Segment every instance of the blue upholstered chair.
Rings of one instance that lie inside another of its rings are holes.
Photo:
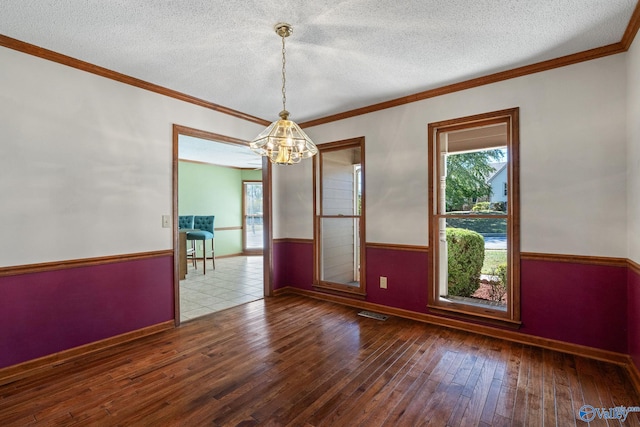
[[[187,240],[192,241],[192,247],[194,247],[196,241],[203,241],[203,250],[202,254],[203,266],[203,274],[206,274],[206,256],[207,252],[206,245],[206,240],[211,240],[211,254],[213,262],[213,267],[215,270],[215,260],[214,237],[214,222],[215,216],[195,216],[194,219],[193,229],[198,231],[191,231],[187,232]]]
[[[194,215],[181,215],[183,216],[179,216],[178,227],[180,229],[193,229],[194,227]]]

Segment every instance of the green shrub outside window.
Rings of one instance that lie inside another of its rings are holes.
[[[484,260],[484,239],[479,233],[470,230],[448,227],[446,230],[448,263],[448,292],[450,296],[470,297],[477,291],[480,285],[480,278],[481,270]]]

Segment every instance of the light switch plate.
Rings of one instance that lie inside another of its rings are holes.
[[[171,219],[170,215],[162,215],[162,228],[170,228]]]

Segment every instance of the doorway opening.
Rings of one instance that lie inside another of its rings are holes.
[[[175,261],[174,266],[175,324],[187,320],[258,299],[271,294],[270,272],[271,259],[268,245],[263,245],[270,237],[271,222],[270,209],[270,165],[249,150],[247,141],[190,128],[174,125],[173,176],[173,210]],[[178,229],[178,217],[208,215],[214,216],[215,270],[211,258],[206,259],[207,267],[204,271],[199,258],[196,265],[190,258],[185,262],[183,243],[185,232]],[[260,237],[254,234],[251,241],[246,241],[247,226],[258,226],[256,217],[260,213]],[[246,223],[245,209],[252,212],[254,223]],[[247,205],[245,183],[251,183],[249,206]],[[256,249],[244,252],[247,243]]]

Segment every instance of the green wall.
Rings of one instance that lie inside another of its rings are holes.
[[[241,174],[243,180],[252,181],[262,181],[262,170],[243,170],[242,169]]]
[[[178,209],[179,215],[215,215],[214,228],[242,227],[242,180],[261,180],[261,171],[246,170],[182,161],[178,161]],[[242,230],[215,230],[215,244],[216,256],[238,254],[242,252]]]

